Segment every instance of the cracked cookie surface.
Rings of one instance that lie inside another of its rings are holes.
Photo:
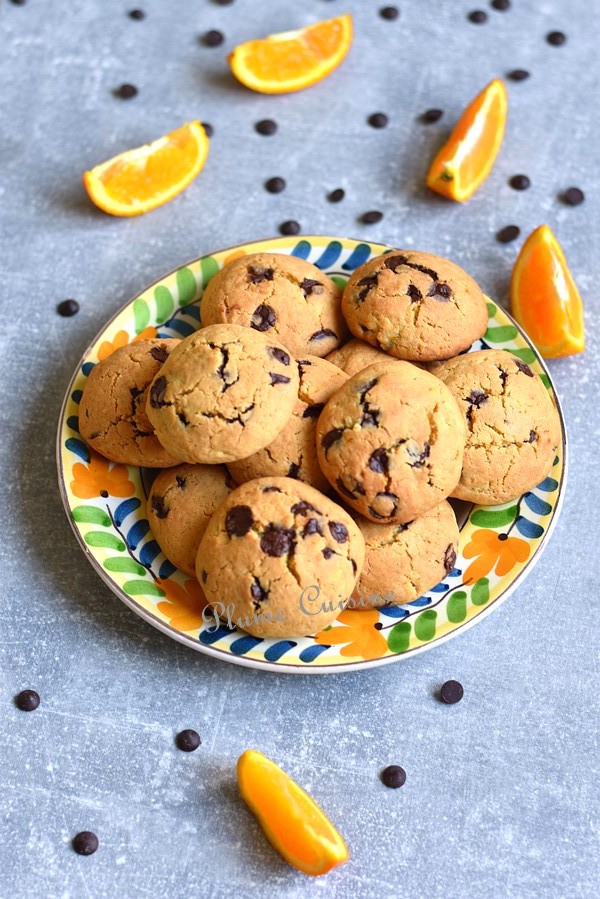
[[[317,424],[317,450],[321,467],[331,484],[350,505],[370,520],[378,522],[407,522],[433,508],[452,492],[460,478],[465,437],[465,424],[452,394],[439,379],[407,362],[390,360],[369,366],[348,380],[325,406]]]
[[[322,271],[307,261],[283,254],[262,253],[247,255],[228,264],[211,279],[204,292],[201,303],[202,324],[231,323],[248,327],[280,340],[296,356],[308,354],[323,357],[339,345],[347,331],[341,311],[341,289]]]
[[[229,464],[228,468],[234,480],[241,484],[258,477],[273,476],[285,476],[299,479],[323,491],[329,490],[329,483],[321,471],[316,454],[316,422],[325,404],[336,390],[346,382],[348,376],[334,365],[321,358],[308,356],[297,361],[300,381],[297,401],[290,419],[273,442],[250,457]]]
[[[344,290],[342,308],[347,324],[355,336],[397,358],[415,361],[427,361],[452,358],[485,334],[488,320],[487,308],[483,293],[475,281],[456,264],[435,255],[407,250],[394,250],[368,262],[353,273]]]
[[[540,377],[517,357],[505,350],[483,350],[450,360],[435,369],[435,375],[444,382],[457,400],[467,426],[467,435],[461,478],[452,495],[458,498],[483,505],[503,503],[516,498],[539,484],[550,471],[561,436],[560,419],[551,398]]]
[[[328,361],[335,365],[342,370],[349,376],[354,375],[369,365],[379,362],[387,361],[391,358],[388,353],[357,338],[353,338],[341,347],[335,350],[326,357]]]
[[[448,502],[444,501],[424,514],[405,524],[384,524],[372,522],[361,516],[357,517],[357,523],[364,537],[366,550],[364,565],[354,594],[363,604],[359,607],[369,608],[410,602],[421,596],[441,581],[454,569],[458,547],[459,532],[453,509]]]
[[[181,341],[174,339],[150,339],[135,342],[114,351],[109,357],[95,365],[87,380],[79,408],[79,427],[81,435],[92,448],[110,460],[124,464],[157,468],[177,465],[181,458],[168,452],[160,443],[146,413],[146,399],[149,385],[171,352]]]
[[[228,462],[248,456],[270,443],[285,426],[296,403],[299,381],[297,365],[288,350],[276,338],[236,325],[213,325],[201,329],[179,343],[153,381],[148,392],[147,413],[162,444],[182,461],[210,463]]]
[[[197,576],[208,600],[221,616],[229,606],[232,620],[253,635],[260,637],[292,637],[315,633],[337,618],[352,593],[364,561],[364,540],[357,525],[346,511],[309,485],[287,478],[260,478],[234,489],[213,516],[200,543],[197,560]]]
[[[147,499],[147,517],[152,533],[164,554],[179,569],[194,576],[197,553],[201,538],[212,516],[234,486],[225,467],[220,465],[183,464],[159,473],[154,481]]]

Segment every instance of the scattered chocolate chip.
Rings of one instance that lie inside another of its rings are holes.
[[[471,391],[469,397],[467,398],[469,403],[471,407],[480,408],[483,404],[487,402],[489,396],[487,392],[478,388]]]
[[[371,408],[368,403],[365,405],[363,414],[360,421],[360,428],[369,427],[379,427],[379,422],[380,410]]]
[[[511,81],[518,82],[524,81],[530,77],[529,71],[522,69],[515,69],[507,73],[507,76]]]
[[[375,271],[375,273],[364,277],[358,281],[357,286],[362,288],[357,294],[357,301],[362,302],[373,287],[377,285],[378,281],[379,273]]]
[[[335,551],[328,547],[327,547],[322,550],[322,553],[323,557],[327,560],[331,558],[332,556],[336,555]]]
[[[64,317],[70,317],[74,315],[79,311],[80,307],[78,302],[74,299],[67,299],[60,302],[56,307],[58,314]]]
[[[436,108],[430,108],[420,115],[420,121],[424,124],[431,124],[435,123],[441,119],[443,115],[443,110]]]
[[[36,691],[27,689],[20,692],[15,699],[15,703],[21,711],[32,711],[38,708],[40,701],[40,696]]]
[[[307,297],[313,293],[320,294],[324,292],[324,288],[323,283],[315,279],[304,278],[300,285],[299,285],[305,297]]]
[[[410,284],[407,289],[406,294],[410,298],[412,303],[422,301],[423,297],[422,293],[419,288],[414,285]]]
[[[407,447],[407,454],[412,461],[410,463],[411,467],[416,468],[420,468],[424,466],[430,454],[430,445],[426,440],[423,445],[423,451],[416,450],[411,447]]]
[[[347,498],[352,499],[356,498],[354,492],[349,489],[341,478],[336,478],[336,486],[339,492],[346,496]]]
[[[400,12],[398,8],[394,6],[388,6],[380,8],[379,14],[381,18],[387,21],[392,21],[396,20],[400,16]]]
[[[290,378],[286,376],[277,373],[269,372],[270,380],[270,384],[273,386],[280,384],[286,384],[290,382]]]
[[[362,214],[359,220],[364,224],[375,224],[381,221],[384,217],[382,212],[377,210],[372,210]]]
[[[327,196],[327,200],[332,203],[337,203],[343,200],[345,196],[345,191],[341,188],[337,188],[330,192]]]
[[[309,341],[310,342],[328,338],[332,338],[337,339],[337,336],[333,330],[329,329],[321,329],[310,336]]]
[[[221,45],[224,40],[224,36],[222,32],[215,29],[213,29],[206,32],[201,36],[200,40],[203,45],[207,47],[216,47]]]
[[[491,0],[490,6],[498,11],[507,11],[511,5],[510,0]]]
[[[381,780],[384,785],[389,788],[396,789],[402,787],[406,780],[406,772],[401,766],[395,765],[389,765],[381,773]]]
[[[250,265],[247,267],[248,275],[248,280],[253,284],[261,283],[264,281],[273,281],[274,271],[271,267],[263,267],[256,265]]]
[[[278,127],[276,121],[268,119],[258,121],[255,125],[255,130],[260,134],[264,136],[268,136],[272,135],[276,132]]]
[[[251,327],[261,332],[266,331],[273,327],[276,322],[276,314],[272,307],[262,304],[255,309],[250,321]]]
[[[561,196],[562,201],[566,204],[572,206],[577,206],[584,202],[585,196],[582,190],[576,187],[571,187],[565,190]]]
[[[267,350],[269,356],[284,365],[289,367],[290,361],[290,357],[287,352],[280,348],[276,347],[268,347]]]
[[[129,18],[139,21],[144,19],[146,14],[142,9],[131,9],[128,14]]]
[[[287,220],[280,225],[279,230],[282,235],[287,236],[294,236],[299,234],[301,230],[301,226],[297,221],[293,220]]]
[[[310,503],[306,501],[301,500],[293,505],[290,511],[295,515],[306,515],[309,511],[318,512],[318,510]]]
[[[523,174],[519,174],[511,177],[509,181],[510,186],[514,189],[519,191],[523,191],[529,188],[531,183],[529,177]]]
[[[165,505],[164,500],[164,496],[156,494],[152,495],[151,507],[153,511],[159,519],[164,519],[168,516],[169,510]]]
[[[213,125],[207,122],[203,122],[201,123],[207,137],[210,138],[214,135],[214,130]]]
[[[349,536],[348,531],[346,527],[343,523],[339,522],[329,522],[328,525],[331,534],[335,541],[339,543],[343,543],[347,542]]]
[[[454,569],[457,555],[454,546],[451,544],[449,544],[445,551],[444,560],[444,565],[447,575]]]
[[[567,36],[562,32],[558,31],[554,31],[547,34],[546,39],[549,44],[556,47],[561,46],[567,42]]]
[[[162,365],[167,360],[169,353],[168,349],[163,345],[162,345],[152,347],[150,351],[150,355],[158,362]]]
[[[167,379],[163,376],[159,376],[153,383],[150,390],[150,403],[153,408],[159,408],[168,404],[163,401],[164,399],[167,387]]]
[[[132,84],[124,83],[114,90],[114,95],[121,99],[130,99],[136,96],[139,92],[137,87]]]
[[[475,24],[482,24],[487,22],[488,16],[486,12],[481,10],[475,10],[470,12],[467,17],[469,21]]]
[[[88,856],[95,853],[99,846],[99,842],[98,837],[92,832],[86,830],[75,835],[72,840],[72,847],[77,854],[84,856]]]
[[[441,301],[448,301],[452,295],[452,290],[448,284],[441,282],[435,281],[429,289],[427,293],[427,297],[434,297]]]
[[[194,729],[184,729],[176,735],[175,741],[177,748],[185,752],[193,752],[200,746],[201,742],[200,736]]]
[[[322,437],[321,444],[323,449],[326,453],[332,445],[336,442],[340,440],[345,430],[341,428],[336,428],[329,431]]]
[[[202,583],[206,583],[208,575],[206,571],[202,569],[201,576]]]
[[[440,697],[443,702],[447,704],[456,704],[463,698],[464,690],[460,682],[453,680],[449,680],[443,684],[440,690]]]
[[[305,525],[303,529],[302,534],[303,538],[310,535],[318,533],[319,535],[323,536],[323,532],[319,523],[317,519],[311,517]]]
[[[324,403],[314,403],[316,404],[308,405],[304,410],[302,416],[304,418],[318,418],[320,415],[324,407]]]
[[[181,489],[185,489],[187,481],[187,479],[186,478],[179,475],[176,476],[176,480],[177,486]]]
[[[295,531],[292,529],[287,529],[277,525],[269,524],[261,536],[260,545],[261,549],[268,555],[272,557],[280,557],[289,553],[293,550],[295,539]]]
[[[288,466],[287,477],[297,479],[300,473],[300,464],[293,462]]]
[[[387,474],[389,467],[389,460],[387,451],[384,447],[374,450],[370,457],[368,463],[369,468],[373,471],[379,473]]]
[[[253,600],[253,604],[256,611],[259,609],[261,604],[269,598],[269,591],[264,588],[257,577],[253,576],[253,583],[250,588],[250,592]]]
[[[525,441],[523,442],[531,444],[537,441],[538,437],[537,432],[533,430],[530,430],[529,438]]]
[[[515,225],[508,225],[501,229],[496,234],[496,238],[499,243],[509,243],[519,237],[520,233],[520,228]]]
[[[184,426],[188,426],[189,425],[189,421],[186,416],[185,413],[181,411],[177,413],[177,416],[179,420]]]
[[[270,193],[276,194],[282,192],[286,187],[286,183],[284,179],[280,177],[272,177],[266,181],[264,185],[266,190]]]
[[[530,377],[534,377],[534,374],[531,368],[527,364],[517,357],[515,357],[515,362],[519,370]]]
[[[369,125],[376,129],[381,129],[385,128],[388,124],[389,120],[386,114],[381,112],[377,112],[370,115],[367,120]]]
[[[226,533],[231,537],[243,537],[249,532],[254,522],[252,510],[247,505],[238,505],[230,509],[227,513],[225,523]]]

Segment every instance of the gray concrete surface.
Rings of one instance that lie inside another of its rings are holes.
[[[3,0],[0,6],[0,186],[2,538],[0,542],[0,896],[5,897],[317,897],[438,897],[464,899],[592,897],[598,892],[598,581],[598,339],[598,121],[600,106],[595,3],[515,0],[507,14],[492,11],[482,27],[467,22],[470,0],[400,0],[401,17],[391,24],[376,15],[383,0],[237,2],[223,7],[204,0],[138,0],[148,17],[139,23],[126,18],[133,1],[31,0],[21,7]],[[490,295],[503,302],[518,244],[496,244],[495,229],[514,222],[526,232],[546,220],[563,242],[587,305],[588,349],[585,356],[551,363],[570,431],[571,476],[563,514],[543,560],[514,596],[488,619],[461,637],[412,660],[365,673],[317,678],[281,677],[213,661],[174,643],[139,620],[110,593],[83,558],[66,521],[55,485],[54,438],[60,403],[74,365],[92,337],[118,306],[160,274],[204,252],[275,232],[281,220],[298,218],[305,232],[360,236],[449,254],[475,275]],[[238,754],[251,745],[274,757],[321,801],[352,847],[351,862],[322,881],[310,881],[280,862],[235,793],[234,766]],[[215,126],[210,158],[199,180],[175,202],[138,220],[114,220],[92,209],[79,184],[82,171],[120,150],[146,141],[195,116]],[[252,94],[233,83],[223,56],[239,40],[308,23],[344,10],[355,13],[356,41],[346,65],[323,84],[301,94],[274,98]],[[465,208],[428,196],[421,186],[429,158],[462,106],[489,78],[519,66],[532,70],[530,81],[511,85],[507,140],[490,180]],[[466,699],[454,708],[437,704],[433,692],[449,676],[463,681]],[[74,855],[69,838],[82,828],[96,831],[102,844],[93,858]],[[191,756],[174,749],[173,734],[184,725],[199,729],[204,745]],[[380,767],[393,762],[406,767],[406,786],[388,791],[377,781]],[[32,715],[17,711],[11,697],[27,686],[39,691],[43,703]],[[586,190],[587,202],[576,210],[559,205],[555,194],[573,183]],[[222,28],[227,42],[215,50],[200,46],[196,35],[210,28]],[[74,319],[59,319],[54,305],[66,296],[79,299],[82,312]],[[280,132],[270,138],[256,136],[252,123],[265,116],[277,118]],[[441,124],[424,128],[415,117],[431,105],[447,111]],[[110,91],[124,81],[139,85],[140,95],[127,103],[113,98]],[[507,186],[508,176],[523,172],[532,177],[532,189],[519,195]],[[391,115],[388,129],[376,132],[365,124],[367,114],[381,110]],[[282,195],[268,195],[261,182],[281,174],[290,185]],[[356,216],[373,207],[386,213],[381,225],[361,226]],[[544,33],[559,28],[570,38],[563,48],[548,47]],[[348,192],[343,204],[329,205],[323,194],[340,185]]]

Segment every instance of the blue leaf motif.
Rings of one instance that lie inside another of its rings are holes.
[[[554,492],[558,487],[558,482],[552,477],[548,476],[538,485],[537,489],[541,490],[544,492]]]
[[[294,648],[297,644],[296,642],[288,640],[282,640],[272,645],[264,651],[264,655],[265,659],[270,662],[277,662],[285,653]]]
[[[549,515],[552,510],[552,506],[548,503],[532,493],[528,492],[524,496],[523,498],[527,506],[534,512],[539,515],[544,516]]]
[[[70,416],[67,420],[67,426],[72,430],[77,433],[79,433],[79,424],[77,416]]]
[[[342,244],[338,241],[331,241],[325,249],[320,257],[314,263],[318,268],[323,269],[329,268],[335,264],[341,253],[342,249]]]
[[[422,597],[418,598],[413,601],[411,601],[408,605],[415,607],[423,607],[428,605],[432,602],[431,598],[427,596]]]
[[[197,304],[193,304],[181,308],[180,313],[188,316],[198,321],[200,320],[200,306]]]
[[[233,641],[230,645],[230,651],[237,655],[244,655],[256,646],[262,642],[262,638],[257,638],[250,635],[245,635]]]
[[[141,540],[145,537],[149,530],[149,523],[143,519],[137,521],[129,530],[126,536],[127,543],[132,550],[136,549]]]
[[[167,559],[160,565],[158,573],[158,577],[161,579],[165,579],[169,577],[176,571],[176,567]]]
[[[83,395],[83,391],[81,390],[76,390],[72,393],[71,397],[73,401],[77,404],[79,404]]]
[[[342,269],[346,271],[352,271],[367,261],[371,253],[371,248],[369,244],[363,243],[359,243],[344,264],[343,262]]]
[[[310,253],[311,249],[311,245],[307,240],[302,240],[291,250],[291,255],[303,259],[307,259]]]
[[[318,656],[331,647],[319,644],[313,644],[302,650],[298,658],[303,662],[308,664],[315,660]]]
[[[205,645],[211,645],[221,639],[231,634],[231,630],[227,627],[222,625],[215,630],[211,626],[210,630],[202,630],[199,635],[199,640]]]
[[[400,606],[394,605],[390,606],[379,607],[379,611],[380,613],[390,618],[395,619],[402,619],[408,616],[409,614],[408,610]]]
[[[82,373],[87,377],[95,366],[95,363],[91,362],[87,362],[82,365]]]
[[[189,323],[179,319],[171,319],[165,323],[164,327],[170,330],[182,335],[182,337],[187,337],[195,331],[195,328]]]
[[[430,592],[437,593],[443,593],[449,589],[447,584],[443,582],[442,582],[431,588]]]
[[[160,552],[161,551],[159,545],[153,540],[149,540],[142,548],[139,555],[140,561],[142,565],[147,568],[150,568],[153,561]]]
[[[522,535],[528,538],[539,538],[544,532],[544,528],[539,525],[528,520],[522,517],[519,517],[516,522],[516,528]]]
[[[120,527],[127,516],[139,508],[141,502],[138,498],[135,497],[125,500],[118,505],[114,511],[113,516],[117,527]]]
[[[86,444],[81,440],[77,438],[68,438],[65,442],[65,447],[70,451],[86,462],[90,462],[90,453]]]

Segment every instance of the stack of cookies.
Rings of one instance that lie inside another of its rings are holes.
[[[523,362],[506,351],[465,352],[487,330],[487,303],[478,285],[459,266],[431,254],[394,250],[356,269],[343,291],[313,264],[284,254],[245,255],[226,266],[210,282],[201,301],[202,329],[184,340],[150,339],[119,349],[92,370],[80,405],[80,431],[91,447],[116,462],[161,469],[148,496],[147,514],[154,536],[168,558],[183,571],[196,576],[216,613],[257,636],[290,637],[314,633],[331,623],[345,607],[368,608],[412,601],[436,585],[455,565],[459,531],[448,496],[486,505],[514,499],[543,480],[551,467],[561,432],[557,412],[540,378]]]

